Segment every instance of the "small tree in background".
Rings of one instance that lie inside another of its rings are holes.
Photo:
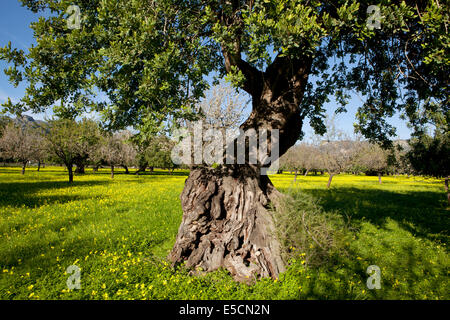
[[[155,167],[170,170],[171,175],[176,166],[172,160],[171,155],[171,151],[174,145],[174,142],[164,135],[160,135],[155,138],[147,149],[145,153],[145,158],[147,162],[150,167]]]
[[[128,173],[128,166],[134,162],[136,158],[136,152],[134,148],[129,141],[130,136],[129,133],[123,132],[118,132],[120,133],[109,134],[102,138],[101,147],[95,153],[99,155],[96,157],[94,154],[94,158],[98,158],[104,161],[110,166],[111,170],[111,178],[114,178],[114,170],[116,166],[122,166],[126,169],[126,173]]]
[[[280,160],[280,164],[283,169],[295,172],[294,181],[296,181],[297,177],[299,171],[304,170],[304,176],[307,176],[310,170],[319,168],[319,163],[320,161],[318,151],[316,147],[305,143],[302,143],[289,149],[286,154],[282,156]]]
[[[365,142],[362,145],[358,152],[357,161],[362,167],[366,169],[366,174],[371,175],[369,174],[376,173],[378,176],[378,180],[380,185],[382,183],[381,176],[386,172],[388,165],[388,157],[389,151],[382,149],[379,145]]]
[[[25,174],[25,169],[28,162],[37,158],[41,148],[43,148],[43,142],[42,137],[37,129],[33,129],[28,127],[18,126],[11,123],[4,128],[2,136],[0,139],[0,148],[3,158],[10,158],[22,164],[22,174]]]
[[[330,188],[332,179],[335,175],[345,171],[349,169],[351,165],[353,155],[352,145],[352,141],[327,141],[322,144],[319,148],[320,156],[319,155],[320,166],[327,170],[329,174],[329,179],[327,184],[327,188]]]
[[[69,179],[69,183],[73,183],[73,167],[75,163],[81,159],[88,159],[90,156],[98,146],[100,138],[100,132],[97,124],[92,120],[84,119],[79,122],[68,119],[50,120],[50,128],[46,138],[48,142],[49,151],[60,160],[64,163],[68,170]]]

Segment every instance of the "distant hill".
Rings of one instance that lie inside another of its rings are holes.
[[[36,120],[32,117],[28,115],[23,115],[21,116],[11,120],[14,122],[14,123],[23,127],[40,128],[44,128],[48,125],[47,122],[39,120]]]

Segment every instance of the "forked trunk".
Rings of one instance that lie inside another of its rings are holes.
[[[275,203],[280,194],[273,186],[267,176],[260,176],[250,167],[244,165],[233,168],[225,166],[217,169],[201,168],[193,169],[187,179],[181,198],[182,207],[184,213],[175,244],[169,258],[174,264],[185,261],[188,268],[200,268],[205,271],[212,271],[224,266],[238,281],[249,281],[259,277],[278,277],[279,273],[284,271],[284,266],[280,252],[280,245],[275,235],[274,225],[272,214],[268,208],[270,202]]]

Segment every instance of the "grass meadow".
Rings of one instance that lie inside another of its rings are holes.
[[[85,175],[76,176],[71,187],[67,182],[67,174],[61,167],[47,167],[36,173],[36,168],[28,168],[24,176],[15,167],[0,167],[0,299],[343,299],[450,299],[449,279],[450,265],[448,248],[449,232],[449,213],[442,181],[420,177],[383,177],[382,185],[378,184],[377,177],[342,175],[335,176],[330,189],[326,190],[327,176],[300,176],[294,184],[292,174],[275,175],[271,178],[276,187],[285,192],[299,189],[315,199],[324,212],[333,212],[345,218],[349,225],[346,243],[348,254],[340,256],[333,263],[312,267],[305,263],[303,252],[295,253],[286,271],[278,280],[262,279],[251,285],[235,282],[227,272],[222,270],[202,275],[191,275],[183,267],[175,270],[169,266],[165,259],[174,242],[182,216],[179,198],[188,172],[177,171],[172,175],[162,171],[140,175],[118,173],[112,181],[106,168],[95,174],[89,169]],[[77,265],[81,270],[81,290],[69,290],[66,283],[69,276],[65,270],[71,265]],[[378,265],[381,271],[381,288],[369,290],[365,284],[369,275],[365,272],[370,265]]]

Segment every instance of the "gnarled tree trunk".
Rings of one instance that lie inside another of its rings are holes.
[[[285,270],[280,251],[280,245],[275,234],[272,213],[269,209],[269,203],[275,203],[280,194],[274,187],[267,176],[262,176],[249,166],[242,165],[233,167],[223,167],[215,169],[207,168],[197,168],[192,170],[187,180],[181,198],[184,215],[178,233],[176,244],[168,257],[173,263],[186,261],[186,266],[191,268],[200,267],[206,271],[211,271],[224,266],[236,279],[241,281],[252,280],[256,277],[276,277]]]

